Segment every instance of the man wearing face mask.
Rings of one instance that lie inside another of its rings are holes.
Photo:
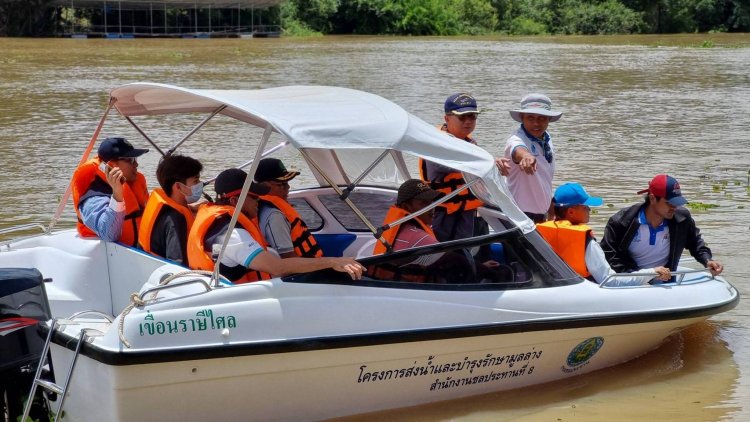
[[[199,161],[190,157],[179,155],[171,155],[163,158],[157,166],[156,175],[161,188],[155,189],[150,196],[144,211],[139,232],[139,243],[143,250],[152,254],[187,266],[187,237],[195,218],[193,212],[188,205],[198,202],[202,197],[204,183],[200,181],[202,165]]]

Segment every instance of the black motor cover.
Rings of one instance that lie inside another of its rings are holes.
[[[45,339],[38,329],[39,322],[49,320],[51,316],[42,275],[37,269],[23,268],[0,268],[0,415],[5,413],[15,422],[15,416],[21,414],[22,397],[29,392],[34,373],[42,353]]]

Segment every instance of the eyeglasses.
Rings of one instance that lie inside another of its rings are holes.
[[[137,158],[135,157],[120,157],[122,158],[117,158],[117,161],[125,161],[132,165],[138,164],[137,163]]]
[[[456,117],[462,122],[466,121],[468,120],[473,121],[477,120],[478,115],[475,113],[466,113],[468,114],[456,115]]]

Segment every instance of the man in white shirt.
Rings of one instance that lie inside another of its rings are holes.
[[[243,203],[239,202],[240,193],[247,176],[245,172],[239,169],[228,169],[219,174],[214,183],[217,199],[216,204],[208,204],[201,207],[189,234],[188,245],[189,262],[196,269],[212,269],[216,258],[220,251],[232,215],[237,211],[241,212],[236,226],[233,230],[220,262],[220,271],[223,276],[236,283],[243,283],[267,279],[272,276],[283,276],[298,273],[305,273],[330,268],[336,271],[347,273],[352,279],[360,279],[365,268],[351,257],[304,258],[296,257],[283,259],[266,250],[266,244],[255,219],[257,215],[259,197],[270,192],[267,187],[253,183]]]
[[[558,121],[563,112],[552,110],[552,102],[548,97],[542,94],[534,93],[526,95],[522,100],[520,109],[510,111],[511,117],[521,124],[514,134],[510,136],[506,142],[504,157],[511,162],[506,179],[509,189],[520,209],[536,223],[544,222],[551,210],[552,188],[552,180],[555,172],[554,151],[551,138],[547,131],[549,123]]]

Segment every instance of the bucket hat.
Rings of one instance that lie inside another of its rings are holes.
[[[522,122],[521,113],[547,116],[550,118],[550,122],[556,122],[562,116],[562,112],[552,110],[552,101],[545,95],[537,93],[533,93],[525,96],[521,101],[521,105],[519,109],[512,110],[508,111],[513,119],[518,122]]]

